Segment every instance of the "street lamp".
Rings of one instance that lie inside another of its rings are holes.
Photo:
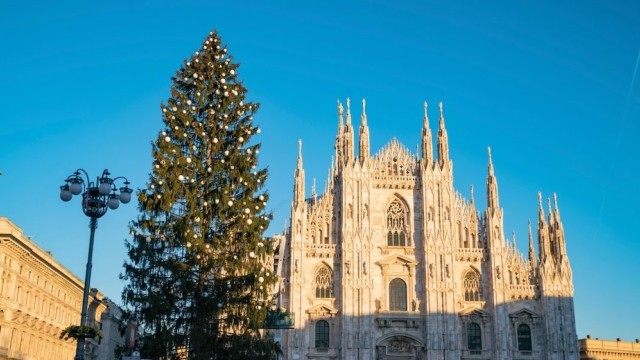
[[[110,209],[114,210],[118,208],[120,203],[126,204],[130,202],[133,190],[129,188],[129,181],[124,177],[109,178],[110,174],[106,168],[101,176],[97,178],[95,183],[91,181],[86,171],[82,169],[78,169],[65,180],[65,184],[61,186],[60,199],[66,202],[70,200],[73,196],[82,194],[82,207],[84,214],[90,218],[90,237],[88,257],[86,268],[84,289],[81,313],[81,327],[86,326],[87,318],[88,299],[90,284],[92,264],[92,257],[95,231],[97,227],[97,219],[101,217]],[[85,338],[80,335],[77,339],[77,344],[75,360],[84,360],[84,350]],[[114,182],[120,179],[124,179],[124,187],[117,188]]]

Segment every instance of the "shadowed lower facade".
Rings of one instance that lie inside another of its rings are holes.
[[[421,153],[413,154],[394,138],[375,155],[370,154],[369,133],[364,99],[357,143],[348,100],[346,110],[338,104],[338,132],[335,142],[335,156],[324,192],[317,195],[314,183],[310,197],[306,196],[301,144],[295,174],[291,219],[280,261],[281,281],[279,285],[280,305],[295,314],[295,329],[282,332],[282,343],[286,359],[528,359],[578,360],[578,350],[575,325],[572,277],[557,200],[549,200],[546,211],[540,194],[536,227],[538,252],[536,256],[533,232],[529,227],[529,254],[525,256],[504,236],[503,211],[499,204],[498,187],[490,152],[486,188],[487,206],[477,209],[472,189],[469,201],[453,188],[453,164],[450,158],[442,104],[439,113],[435,153],[425,102]]]

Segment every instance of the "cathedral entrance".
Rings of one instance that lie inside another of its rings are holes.
[[[391,335],[378,340],[376,344],[376,360],[414,360],[423,359],[423,347],[421,343],[412,337],[404,335]]]

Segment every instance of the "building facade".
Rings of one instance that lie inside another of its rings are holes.
[[[557,200],[545,211],[540,193],[537,227],[538,256],[535,254],[533,232],[529,230],[529,255],[524,257],[504,236],[503,211],[499,202],[497,181],[489,151],[486,209],[478,209],[472,191],[469,201],[453,188],[453,165],[449,156],[448,137],[441,103],[434,153],[426,103],[424,109],[421,153],[413,154],[394,138],[373,157],[370,153],[369,133],[364,99],[357,143],[348,100],[346,111],[338,104],[338,128],[335,143],[335,158],[324,193],[317,194],[314,187],[307,199],[301,145],[296,166],[290,225],[287,231],[281,262],[280,304],[295,315],[295,329],[283,332],[282,345],[287,359],[520,359],[578,360],[578,350],[574,313],[572,277]]]
[[[640,359],[640,342],[637,338],[634,342],[627,342],[619,340],[609,340],[591,339],[589,336],[585,339],[580,339],[579,342],[580,360],[627,360]]]
[[[104,298],[99,302],[107,308],[101,313],[98,326],[104,336],[96,345],[94,341],[94,347],[91,351],[93,355],[93,359],[100,360],[111,360],[115,359],[115,352],[118,347],[122,347],[125,343],[125,330],[126,324],[123,320],[123,313],[121,309],[118,305],[108,298]]]
[[[0,360],[45,360],[74,359],[77,342],[73,339],[61,339],[60,334],[67,326],[79,324],[84,282],[55,260],[50,253],[42,249],[24,235],[21,229],[6,218],[0,216]],[[107,308],[107,304],[102,301],[102,294],[93,288],[90,293],[88,325],[99,327],[100,317]],[[98,350],[102,341],[93,339],[87,341],[85,359],[97,359]],[[100,359],[114,359],[113,355],[109,358]]]

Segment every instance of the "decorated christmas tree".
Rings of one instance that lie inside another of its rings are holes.
[[[164,126],[152,146],[153,166],[146,189],[139,190],[140,215],[131,225],[132,239],[126,242],[129,258],[125,263],[122,277],[126,283],[122,297],[138,327],[139,338],[137,345],[143,357],[158,359],[272,359],[277,347],[273,341],[261,336],[271,289],[276,279],[271,269],[265,266],[274,251],[273,244],[262,236],[272,217],[265,209],[269,195],[263,190],[268,170],[258,167],[259,144],[252,138],[261,131],[252,121],[259,104],[245,101],[246,89],[238,78],[238,66],[216,33],[211,31],[200,48],[177,72],[173,80],[170,98],[161,107]]]

